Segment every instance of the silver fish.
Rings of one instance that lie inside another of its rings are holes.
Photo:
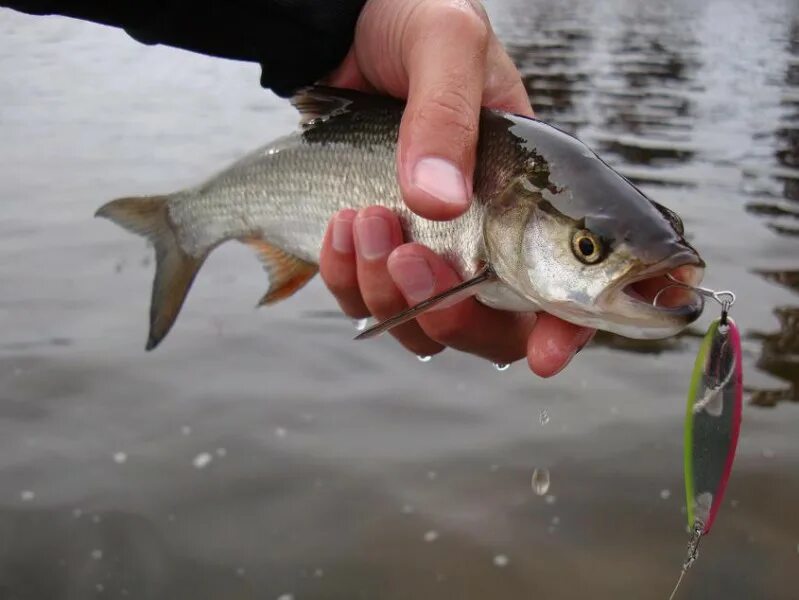
[[[302,129],[253,152],[199,186],[162,196],[116,199],[97,210],[97,214],[151,240],[157,255],[147,350],[154,348],[171,329],[193,280],[210,251],[232,238],[254,247],[269,274],[269,288],[261,303],[268,304],[292,295],[316,274],[323,235],[329,218],[339,209],[381,204],[392,209],[400,218],[406,241],[418,241],[446,258],[466,281],[446,295],[461,299],[473,295],[487,306],[510,311],[547,311],[575,324],[599,328],[639,339],[672,336],[698,317],[702,307],[700,300],[684,290],[668,289],[653,306],[653,297],[668,284],[667,273],[692,286],[700,282],[705,264],[684,238],[682,223],[675,213],[652,201],[577,139],[538,120],[486,109],[482,110],[473,202],[467,213],[450,222],[429,221],[410,212],[403,203],[396,179],[395,158],[399,124],[404,106],[401,101],[344,90],[316,87],[305,90],[292,100],[304,118]],[[370,331],[376,333],[418,315],[437,300],[414,307]]]

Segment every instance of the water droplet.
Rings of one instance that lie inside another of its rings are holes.
[[[116,452],[113,456],[113,460],[118,464],[124,464],[127,460],[127,454],[123,452]]]
[[[274,431],[275,435],[280,438],[284,438],[287,434],[287,430],[285,428],[281,427],[277,427]]]
[[[545,502],[550,505],[554,505],[556,502],[556,496],[551,494],[549,494],[545,496]]]
[[[236,575],[240,577],[242,577],[244,576],[246,571],[245,570],[243,567],[238,567],[236,570]]]
[[[182,435],[187,436],[191,434],[193,429],[189,426],[185,425],[181,427],[181,431]]]
[[[775,458],[776,454],[774,450],[769,448],[766,448],[762,450],[762,454],[763,458],[770,459],[771,459]]]
[[[799,542],[796,547],[797,554],[799,554]]]
[[[548,533],[553,534],[556,532],[556,527],[551,525],[548,528]]]
[[[78,508],[74,508],[76,509],[73,509],[72,514],[74,518],[80,518],[83,514],[83,513],[82,509]]]
[[[497,554],[499,555],[494,556],[493,561],[494,565],[501,568],[506,566],[509,564],[509,560],[507,556],[502,554]]]
[[[97,592],[98,592],[102,593],[104,590],[105,589],[103,584],[102,583],[98,583],[95,587]]]
[[[531,482],[532,488],[536,495],[542,496],[546,494],[550,486],[550,474],[548,469],[544,468],[536,468],[533,473]]]
[[[494,366],[496,370],[502,372],[502,371],[506,371],[510,366],[510,364],[508,363],[494,363]]]
[[[193,466],[198,469],[202,469],[206,467],[212,461],[212,457],[210,453],[204,452],[197,455],[193,460]]]
[[[102,518],[98,515],[94,515],[93,517],[92,515],[92,523],[94,524],[98,524],[102,522]]]
[[[423,538],[425,542],[431,543],[437,540],[439,536],[438,532],[434,530],[429,530],[424,534]]]
[[[352,319],[352,323],[356,330],[360,332],[365,330],[369,322],[369,318],[364,318],[360,319]]]
[[[671,491],[668,489],[663,488],[660,492],[660,498],[664,500],[668,500],[669,499],[671,495]]]
[[[558,516],[553,516],[551,520],[551,524],[554,526],[556,526],[560,524],[560,517]]]
[[[737,508],[739,504],[739,500],[735,499],[731,499],[730,502],[730,506],[733,508]]]
[[[217,456],[221,457],[225,457],[227,455],[227,451],[226,448],[222,447],[218,448],[217,447],[216,452]]]
[[[433,470],[431,470],[427,472],[427,478],[432,481],[437,479],[437,472]]]
[[[324,572],[323,569],[319,568],[318,568],[314,570],[313,576],[317,578],[321,578],[324,576]]]
[[[431,361],[432,357],[433,356],[427,355],[417,355],[417,359],[421,362],[426,363]]]
[[[543,426],[549,423],[550,421],[550,416],[547,410],[545,409],[541,409],[540,411],[539,418],[540,424]]]
[[[490,471],[493,472],[497,472],[499,469],[499,465],[495,464],[491,464],[493,465],[490,465]]]
[[[413,506],[409,504],[404,504],[401,509],[402,514],[413,514],[415,510]]]
[[[92,559],[97,560],[101,560],[103,557],[103,551],[100,549],[96,549],[92,550],[91,555]]]
[[[35,494],[33,491],[29,490],[23,490],[20,494],[22,501],[33,501],[35,498]]]
[[[292,594],[282,594],[276,599],[279,600],[294,600],[294,598]]]

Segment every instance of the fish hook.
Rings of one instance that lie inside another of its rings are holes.
[[[678,287],[690,290],[697,294],[703,299],[710,298],[716,301],[721,307],[721,323],[726,324],[729,310],[735,302],[736,296],[733,291],[727,290],[717,291],[697,286],[693,286],[678,280],[668,273],[665,277],[671,282],[673,282],[659,290],[653,299],[652,303],[654,307],[657,307],[657,303],[660,296],[667,290],[671,288]]]

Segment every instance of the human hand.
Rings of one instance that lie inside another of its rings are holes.
[[[480,105],[532,116],[531,106],[517,70],[495,36],[481,4],[468,0],[368,0],[358,21],[353,46],[344,61],[327,82],[332,85],[379,92],[408,99],[400,128],[397,158],[398,180],[405,200],[411,210],[424,217],[438,220],[456,218],[468,208],[471,198]],[[382,207],[370,207],[359,212],[344,210],[333,217],[325,237],[320,262],[321,275],[346,314],[356,319],[370,315],[382,320],[460,282],[457,273],[443,259],[419,244],[404,244],[397,216]],[[472,298],[449,308],[432,311],[390,331],[407,348],[418,355],[432,355],[449,346],[505,364],[526,356],[532,370],[543,377],[558,373],[593,335],[593,330],[578,327],[546,314],[519,314],[490,309]]]

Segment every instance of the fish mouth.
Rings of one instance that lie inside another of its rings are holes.
[[[654,265],[640,269],[609,290],[605,299],[618,318],[616,330],[624,335],[639,338],[661,338],[673,335],[698,318],[704,307],[704,300],[699,294],[685,286],[696,286],[702,281],[705,263],[693,250],[685,249]]]

